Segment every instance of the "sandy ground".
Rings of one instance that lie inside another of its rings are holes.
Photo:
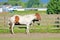
[[[0,38],[46,38],[53,37],[60,38],[60,33],[33,33],[27,34],[21,33],[17,33],[13,35],[11,34],[0,34]]]

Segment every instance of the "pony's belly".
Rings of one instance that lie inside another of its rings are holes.
[[[18,23],[15,23],[15,25],[20,25],[19,21]]]
[[[26,25],[23,23],[21,23],[17,22],[19,23],[15,23],[15,25]]]

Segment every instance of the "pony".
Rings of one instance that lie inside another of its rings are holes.
[[[26,31],[27,35],[29,32],[30,24],[34,23],[36,21],[40,21],[41,19],[41,17],[39,13],[35,13],[37,14],[31,14],[20,16],[22,15],[15,15],[11,17],[10,17],[9,21],[9,25],[10,27],[9,28],[11,33],[14,34],[13,27],[14,29],[14,25],[22,24],[26,25]]]

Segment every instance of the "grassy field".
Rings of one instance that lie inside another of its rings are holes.
[[[0,22],[1,20],[0,25],[0,40],[60,40],[60,37],[58,33],[59,33],[60,33],[60,29],[50,29],[53,28],[58,28],[53,26],[54,25],[47,25],[49,24],[45,25],[38,25],[40,26],[36,25],[30,27],[30,34],[31,32],[30,36],[29,36],[25,34],[26,32],[25,31],[25,27],[27,26],[23,25],[25,26],[21,25],[15,26],[14,29],[15,35],[11,35],[10,33],[8,24],[6,24],[4,25],[4,19],[2,18],[6,17],[6,21],[7,21],[7,17],[12,16],[12,15],[17,14],[21,15],[30,14],[39,13],[43,15],[47,13],[44,11],[20,11],[22,12],[17,11],[19,12],[15,11],[11,13],[6,13],[0,14]],[[52,33],[53,34],[46,34],[48,33]],[[56,35],[53,33],[57,33]],[[33,33],[38,33],[36,34],[35,34]],[[2,21],[3,23],[1,23]],[[41,34],[37,34],[39,33]],[[23,27],[22,28],[22,26],[23,26]],[[60,27],[59,26],[59,28],[60,28]],[[20,34],[19,35],[19,33],[20,33]],[[43,35],[43,33],[44,33],[44,34]],[[31,34],[32,34],[32,35],[31,36]],[[58,36],[57,37],[57,35],[58,35]],[[42,36],[42,37],[41,38],[41,36]]]
[[[48,28],[48,26],[37,26],[39,27],[35,26],[37,27],[30,27],[30,33],[60,33],[60,29],[49,29],[52,27]],[[14,32],[17,33],[26,33],[26,31],[24,30],[27,30],[23,27],[16,27],[15,25],[14,30]],[[6,34],[4,33],[10,33],[9,28],[5,29],[7,27],[1,28],[0,26],[0,33]]]
[[[60,33],[60,30],[58,29],[59,30],[55,29],[56,30],[50,28],[54,28],[54,26],[48,25],[47,26],[43,25],[38,25],[40,26],[36,25],[34,27],[30,27],[30,33],[36,33],[34,32],[41,33],[46,33],[48,32],[51,33],[49,32],[54,33]],[[6,13],[8,14],[5,13],[0,15],[3,16],[8,16],[6,17],[14,15],[15,14],[24,15],[28,14],[32,14],[39,13],[44,15],[45,13],[46,15],[46,11],[15,11],[11,13]],[[0,24],[0,33],[10,33],[9,30],[9,26],[8,28],[7,24],[5,25],[1,23]],[[25,28],[21,28],[21,29],[18,27],[22,27],[20,25],[19,26],[15,26],[14,28],[14,32],[17,33],[25,33]],[[0,19],[2,22],[3,20]],[[8,18],[6,18],[6,19],[7,19]],[[24,25],[24,27],[25,27],[25,26]]]

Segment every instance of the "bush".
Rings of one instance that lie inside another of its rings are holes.
[[[60,12],[60,0],[50,0],[49,4],[48,2],[47,10],[47,14],[59,14]]]

